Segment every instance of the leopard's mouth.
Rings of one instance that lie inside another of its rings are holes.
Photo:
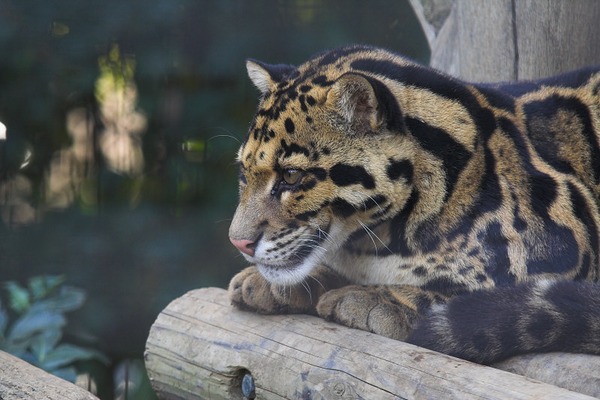
[[[266,269],[286,271],[292,271],[300,267],[305,261],[305,260],[318,248],[312,245],[302,244],[298,248],[291,251],[284,260],[267,260],[255,259],[256,264],[261,266]]]
[[[294,238],[283,247],[278,248],[275,250],[264,243],[258,245],[256,253],[251,257],[246,257],[251,263],[255,264],[260,272],[270,283],[277,284],[290,285],[299,283],[306,279],[312,270],[324,260],[327,253],[333,250],[331,244],[337,242],[332,239],[332,234],[330,231],[331,225],[328,225],[324,228],[319,228],[305,229],[301,232],[297,233]]]
[[[260,260],[256,260],[256,265],[260,273],[270,282],[274,284],[285,285],[290,285],[299,283],[305,280],[316,265],[318,265],[323,256],[326,251],[324,247],[306,246],[302,246],[288,257],[286,261],[271,261],[263,262]]]

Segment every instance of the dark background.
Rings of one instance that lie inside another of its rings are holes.
[[[42,274],[64,274],[69,284],[83,288],[89,296],[83,309],[71,316],[70,332],[116,360],[142,356],[149,327],[166,303],[193,288],[212,286],[225,287],[233,274],[245,265],[227,239],[228,225],[237,200],[235,153],[256,108],[258,93],[246,77],[244,62],[249,57],[273,63],[299,63],[321,50],[353,43],[371,44],[389,48],[426,63],[429,49],[407,0],[256,1],[130,0],[62,0],[58,1],[0,0],[0,120],[7,128],[6,140],[0,140],[0,281],[14,279],[24,282],[29,277]]]

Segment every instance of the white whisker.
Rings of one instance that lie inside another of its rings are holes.
[[[311,275],[307,276],[312,279],[318,283],[323,289],[325,292],[326,290],[326,289],[324,285],[320,282],[320,280],[315,277]]]
[[[304,279],[303,281],[301,281],[302,286],[304,287],[307,292],[308,295],[311,303],[312,305],[312,293],[310,289],[310,287]]]
[[[367,234],[371,240],[374,246],[375,250],[375,256],[378,257],[378,248],[374,239],[371,234],[371,232],[369,228],[363,223],[360,220],[359,222],[360,224]]]
[[[385,249],[386,249],[391,253],[393,253],[389,248],[379,237],[374,231],[365,224],[359,221],[359,222],[363,228],[367,233],[373,242],[373,236],[382,244]],[[375,246],[376,248],[376,253],[377,251],[377,246]]]
[[[210,129],[216,129],[221,130],[226,132],[226,134],[221,134],[215,135],[210,137],[207,141],[211,141],[214,139],[221,138],[225,138],[232,139],[238,143],[240,146],[242,142],[240,139],[232,134],[230,131],[223,127],[214,127]]]

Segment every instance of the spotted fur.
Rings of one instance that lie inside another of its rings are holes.
[[[357,45],[326,52],[297,67],[247,61],[248,74],[262,94],[258,110],[238,155],[240,167],[240,201],[229,231],[231,240],[254,266],[233,277],[229,292],[235,306],[265,313],[303,312],[317,314],[329,320],[403,340],[479,362],[490,363],[522,352],[561,351],[600,353],[600,256],[600,68],[590,68],[539,81],[504,84],[473,84],[460,81],[385,50]]]

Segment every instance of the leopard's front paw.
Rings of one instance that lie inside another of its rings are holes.
[[[279,306],[271,291],[271,284],[261,275],[256,267],[252,266],[244,269],[239,273],[234,276],[230,283],[228,288],[229,296],[233,305],[241,309],[255,311],[261,313],[271,314],[276,313]]]
[[[329,291],[321,297],[317,306],[317,314],[326,319],[350,327],[368,331],[395,339],[402,340],[406,338],[418,316],[416,309],[407,300],[405,304],[385,286],[356,286],[352,285]]]
[[[274,285],[267,281],[260,273],[256,267],[248,267],[239,273],[231,280],[228,291],[232,304],[241,309],[267,314],[306,313],[314,314],[316,302],[323,289],[316,283],[311,284],[307,283],[294,286],[282,286]]]

